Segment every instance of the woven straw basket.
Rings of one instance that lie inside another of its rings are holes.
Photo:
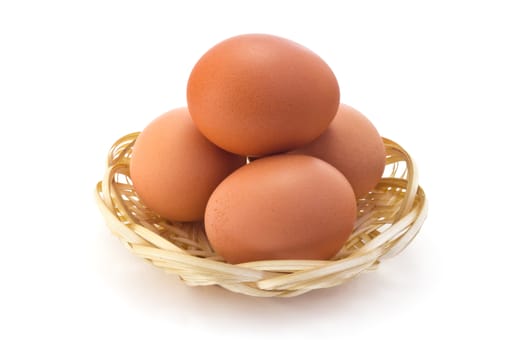
[[[353,278],[363,271],[376,268],[383,259],[394,256],[405,248],[419,232],[427,214],[427,202],[424,192],[417,182],[417,172],[409,154],[395,142],[384,138],[387,156],[385,175],[375,189],[365,197],[358,200],[358,217],[352,234],[340,252],[332,260],[276,260],[251,262],[234,265],[226,263],[212,249],[207,240],[202,223],[173,223],[161,218],[143,205],[135,192],[129,176],[129,163],[133,145],[139,133],[132,133],[116,141],[109,153],[106,175],[96,186],[96,200],[109,228],[131,252],[167,272],[178,275],[186,284],[194,286],[217,285],[235,292],[259,297],[291,297],[316,289],[335,286]]]

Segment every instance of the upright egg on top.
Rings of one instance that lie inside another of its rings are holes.
[[[205,53],[195,65],[188,80],[187,91],[188,108],[197,127],[207,138],[220,147],[231,152],[244,155],[263,155],[281,152],[304,145],[317,137],[328,127],[338,108],[340,95],[338,82],[330,67],[317,54],[294,42],[280,37],[262,34],[247,34],[234,37],[221,42]]]
[[[146,206],[165,218],[175,221],[194,221],[203,219],[205,207],[209,197],[219,183],[227,176],[246,162],[244,157],[229,153],[219,148],[207,140],[194,126],[187,108],[179,108],[170,111],[153,120],[139,135],[133,147],[130,165],[130,176],[137,194]]]

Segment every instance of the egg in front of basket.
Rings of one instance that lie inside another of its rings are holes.
[[[352,187],[341,172],[326,162],[312,156],[283,154],[258,159],[240,168],[227,177],[212,194],[206,208],[205,217],[205,226],[209,241],[216,252],[230,263],[238,263],[261,260],[288,259],[330,259],[340,250],[352,232],[356,214],[356,202]]]
[[[246,162],[245,157],[240,156],[229,153],[219,148],[203,137],[193,124],[187,108],[179,108],[170,111],[153,120],[142,132],[138,137],[134,145],[130,165],[130,175],[134,188],[142,202],[149,208],[164,218],[174,221],[195,221],[203,219],[205,207],[209,197],[219,183],[227,176]]]

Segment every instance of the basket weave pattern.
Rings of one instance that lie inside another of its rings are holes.
[[[366,270],[376,268],[383,259],[394,256],[404,249],[419,232],[427,213],[427,202],[424,192],[417,182],[417,173],[410,155],[401,147],[393,141],[383,138],[387,154],[385,175],[373,191],[358,201],[358,217],[352,234],[340,252],[332,260],[276,260],[252,262],[233,265],[227,263],[213,251],[206,237],[203,223],[174,223],[161,218],[142,204],[134,190],[129,174],[129,163],[133,145],[139,133],[132,133],[117,140],[109,152],[105,177],[96,186],[96,200],[109,228],[131,252],[169,273],[177,274],[188,286],[217,285],[235,292],[255,296],[269,297],[274,296],[287,297],[299,295],[311,290],[339,285]]]

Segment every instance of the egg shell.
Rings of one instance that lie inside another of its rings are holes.
[[[357,197],[362,197],[376,186],[382,176],[385,167],[386,155],[383,141],[377,130],[370,120],[357,110],[345,104],[341,104],[336,116],[326,131],[318,138],[311,143],[289,153],[310,155],[317,157],[329,163],[342,172],[351,184]]]
[[[222,150],[207,140],[194,126],[187,108],[178,108],[165,113],[151,122],[137,138],[133,148],[130,166],[130,174],[135,190],[143,203],[161,216],[174,221],[194,221],[203,219],[206,204],[212,192],[221,181],[232,172],[246,162],[245,158]]]
[[[234,263],[273,259],[329,259],[340,250],[352,231],[356,216],[356,200],[351,186],[343,175],[335,168],[322,160],[310,156],[285,154],[262,158],[240,168],[225,179],[212,194],[206,208],[205,217],[205,228],[211,245],[227,262]]]
[[[280,37],[263,34],[247,34],[234,37],[221,42],[205,53],[195,65],[188,80],[187,97],[188,107],[198,129],[215,144],[231,152],[246,155],[264,155],[286,151],[308,143],[317,137],[328,127],[338,108],[340,95],[338,82],[330,67],[317,54],[294,42]]]

